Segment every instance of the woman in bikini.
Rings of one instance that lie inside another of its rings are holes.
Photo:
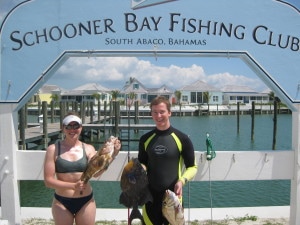
[[[46,186],[55,190],[52,206],[52,213],[56,225],[73,225],[75,220],[76,225],[95,225],[96,208],[96,204],[94,199],[91,185],[89,183],[85,184],[80,180],[82,173],[85,169],[89,160],[96,152],[95,148],[91,145],[82,142],[78,139],[82,130],[82,122],[80,118],[72,112],[63,119],[63,125],[62,129],[65,137],[62,141],[49,145],[45,156],[44,169],[44,181]],[[101,174],[97,174],[98,177]]]

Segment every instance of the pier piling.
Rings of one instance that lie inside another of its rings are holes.
[[[275,97],[274,104],[274,113],[273,124],[274,122],[273,131],[273,137],[272,146],[272,150],[275,150],[276,148],[276,142],[277,126],[277,112],[278,114],[277,109],[278,108],[277,105],[278,107],[277,103],[278,103],[276,98]]]
[[[254,128],[255,114],[255,102],[252,102],[251,117],[251,139],[253,142],[254,138]]]

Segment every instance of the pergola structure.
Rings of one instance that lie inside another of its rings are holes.
[[[18,176],[26,169],[17,164],[19,148],[18,143],[18,111],[37,91],[69,58],[76,57],[156,57],[217,57],[238,58],[250,67],[257,75],[293,112],[292,148],[293,156],[289,162],[292,166],[291,185],[291,201],[290,224],[300,224],[299,152],[300,148],[300,96],[299,92],[300,58],[300,11],[294,5],[278,0],[228,0],[224,1],[214,0],[207,1],[201,0],[117,0],[113,1],[97,0],[26,0],[10,11],[0,27],[0,149],[0,169],[2,218],[9,221],[9,224],[21,224]],[[286,166],[278,162],[278,168]]]

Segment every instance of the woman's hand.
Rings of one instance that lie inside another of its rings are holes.
[[[119,139],[117,139],[114,144],[114,146],[115,150],[119,151],[121,148],[121,143]]]
[[[75,185],[75,191],[83,192],[85,190],[86,186],[86,184],[82,181],[80,180],[76,182]]]

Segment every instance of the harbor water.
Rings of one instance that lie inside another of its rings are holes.
[[[194,145],[196,151],[206,151],[205,139],[208,132],[212,141],[213,147],[216,152],[218,158],[218,151],[248,151],[271,150],[273,141],[273,115],[255,115],[254,122],[254,137],[251,141],[251,115],[240,115],[239,133],[237,130],[237,117],[232,115],[228,116],[221,115],[219,116],[179,117],[172,117],[171,120],[172,125],[189,135]],[[184,206],[192,208],[223,207],[241,207],[264,206],[282,206],[290,204],[290,180],[264,180],[262,181],[222,181],[190,182],[184,188]],[[21,181],[20,185],[21,207],[50,207],[54,191],[45,187],[43,181]],[[119,196],[121,192],[119,181],[110,182],[98,181],[92,181],[93,190],[98,208],[123,208],[124,206],[119,203]],[[289,114],[279,114],[277,120],[276,150],[291,150],[292,140],[292,116]],[[147,131],[138,131],[140,132],[130,134],[132,139],[137,139]],[[96,140],[92,143],[97,149],[101,146],[101,142],[107,137],[103,136],[101,140]],[[137,150],[138,143],[133,141],[130,144],[130,150]],[[152,119],[141,119],[139,123],[152,123]]]

